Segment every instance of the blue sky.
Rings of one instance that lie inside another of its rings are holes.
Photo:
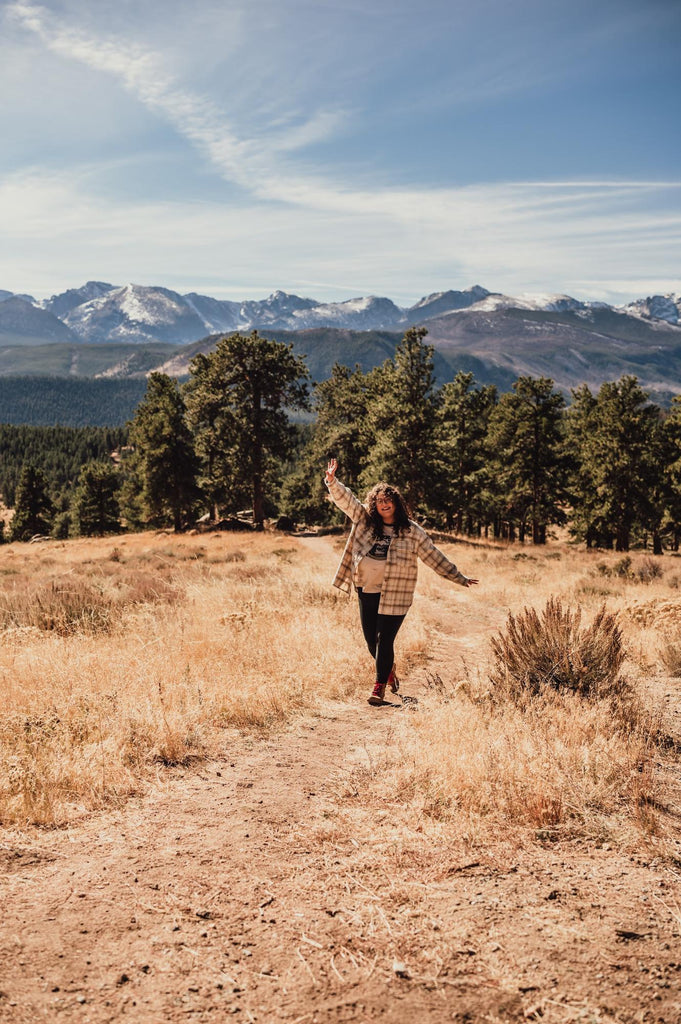
[[[163,0],[49,0],[0,3],[0,288],[46,296],[90,279],[155,284],[227,298],[261,298],[277,288],[330,301],[371,294],[386,295],[406,306],[431,291],[480,285],[510,294],[561,292],[619,303],[647,294],[681,291],[681,143],[679,135],[681,4],[676,0],[421,0],[247,0]]]

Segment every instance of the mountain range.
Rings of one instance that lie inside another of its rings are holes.
[[[331,304],[276,291],[264,300],[229,301],[195,293],[183,294],[164,288],[91,281],[42,301],[0,290],[0,375],[51,373],[64,376],[141,377],[156,368],[179,376],[186,375],[191,356],[210,349],[225,332],[258,330],[264,335],[293,343],[294,350],[307,356],[313,378],[324,379],[335,361],[367,368],[388,358],[406,327],[423,324],[428,330],[427,341],[435,347],[438,379],[448,379],[460,368],[473,370],[477,380],[506,386],[520,374],[551,376],[565,391],[583,382],[593,386],[631,372],[657,397],[681,393],[681,293],[650,296],[617,308],[602,302],[578,300],[568,295],[509,296],[478,286],[429,294],[410,307],[401,307],[386,297],[368,296]]]

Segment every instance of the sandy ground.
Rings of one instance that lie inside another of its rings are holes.
[[[410,712],[396,700],[378,710],[367,706],[365,696],[355,702],[327,703],[266,738],[227,733],[219,760],[165,773],[156,784],[121,810],[99,813],[68,829],[0,836],[0,1021],[135,1021],[160,1023],[186,1021],[383,1022],[514,1022],[681,1022],[681,867],[581,842],[476,844],[449,837],[440,825],[418,824],[362,798],[362,777],[380,769],[381,751],[390,743],[397,717]],[[425,669],[405,684],[408,695],[428,701]],[[443,639],[435,658],[460,641]]]

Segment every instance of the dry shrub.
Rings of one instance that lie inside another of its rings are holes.
[[[637,579],[644,583],[650,583],[660,578],[664,575],[662,567],[659,560],[653,557],[647,556],[640,561],[636,567],[635,572]]]
[[[141,572],[127,574],[123,579],[123,585],[118,597],[118,602],[120,606],[150,603],[176,603],[183,595],[183,591],[176,582],[169,581],[159,574],[153,574]]]
[[[667,637],[661,644],[659,648],[660,657],[670,676],[677,678],[681,678],[681,640]]]
[[[491,646],[495,662],[490,677],[499,694],[517,701],[540,694],[548,689],[597,698],[615,696],[629,689],[619,673],[625,656],[621,632],[616,615],[607,611],[605,605],[600,608],[590,626],[580,630],[581,612],[562,607],[561,600],[551,597],[541,613],[532,608],[526,608],[517,616],[509,615],[505,630],[492,639]]]
[[[677,633],[681,627],[681,606],[677,600],[670,601],[663,598],[639,604],[627,606],[625,612],[632,621],[638,625],[645,628],[665,629],[670,632]]]
[[[77,633],[94,633],[106,632],[111,628],[113,603],[111,598],[104,594],[102,590],[75,576],[43,582],[18,584],[14,589],[0,593],[0,628],[17,627],[34,627],[44,631],[52,631],[63,637]]]

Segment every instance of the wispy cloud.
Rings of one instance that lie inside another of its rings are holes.
[[[375,291],[412,302],[418,291],[477,281],[502,290],[574,290],[584,295],[583,281],[593,281],[588,297],[603,297],[614,281],[641,280],[640,266],[646,265],[646,279],[669,278],[670,262],[681,243],[681,180],[617,179],[517,181],[442,187],[395,187],[387,177],[368,186],[369,171],[358,167],[354,178],[305,163],[306,147],[329,140],[346,127],[346,113],[321,106],[295,118],[272,111],[269,119],[260,113],[249,135],[239,132],[223,107],[204,94],[183,84],[160,52],[130,40],[95,34],[65,23],[45,7],[25,0],[16,0],[6,8],[7,16],[55,55],[113,77],[132,96],[202,155],[205,164],[241,193],[229,204],[213,202],[139,203],[102,197],[96,164],[57,175],[38,169],[8,178],[0,189],[0,220],[13,245],[14,260],[0,270],[14,275],[39,238],[46,267],[58,252],[84,252],[98,273],[120,281],[122,274],[148,283],[151,266],[157,283],[168,273],[188,290],[213,279],[216,259],[229,243],[238,244],[244,275],[233,287],[255,290],[276,286],[299,289],[311,282],[326,282],[331,290]],[[171,239],[182,238],[181,257],[173,258]]]
[[[293,151],[325,138],[335,130],[344,116],[338,111],[316,111],[307,121],[282,128],[275,124],[266,135],[250,139],[238,137],[225,116],[209,99],[182,87],[166,67],[160,54],[126,40],[96,37],[62,23],[45,7],[18,0],[7,7],[7,15],[38,37],[47,49],[61,56],[113,76],[148,109],[164,118],[183,137],[194,145],[226,179],[264,198],[298,202],[302,199],[301,182],[280,177],[281,169],[272,165],[272,153]]]
[[[164,284],[182,291],[198,290],[225,297],[261,296],[278,287],[320,298],[347,298],[349,294],[381,293],[406,304],[435,289],[477,283],[512,294],[522,291],[568,291],[580,297],[622,300],[637,296],[644,266],[647,281],[667,281],[681,244],[681,215],[656,217],[647,207],[629,211],[624,223],[598,213],[600,190],[576,217],[568,201],[560,210],[533,202],[531,187],[483,185],[452,192],[436,219],[434,206],[421,211],[415,197],[405,193],[401,221],[379,206],[371,213],[326,212],[252,200],[238,214],[221,202],[127,202],[103,197],[96,187],[101,169],[95,165],[60,174],[46,174],[38,169],[13,175],[0,184],[0,220],[7,243],[0,264],[1,285],[19,291],[31,288],[50,293],[80,280],[84,264],[90,274],[120,283]],[[221,273],[225,252],[239,252],[239,270]]]

